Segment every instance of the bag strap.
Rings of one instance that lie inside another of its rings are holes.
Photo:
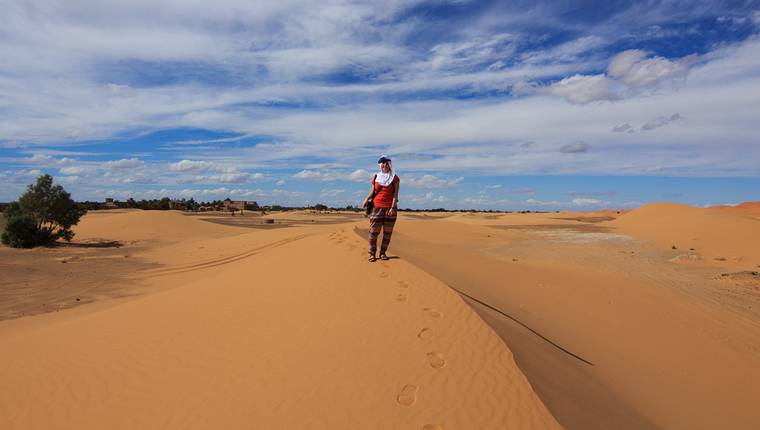
[[[373,187],[373,192],[371,197],[369,198],[372,199],[376,196],[375,195],[381,190],[377,190],[375,186],[376,184],[376,175],[377,177],[376,173],[373,177],[372,181]],[[383,187],[381,184],[380,189],[384,188]]]

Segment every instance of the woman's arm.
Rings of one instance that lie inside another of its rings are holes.
[[[398,193],[399,195],[400,182],[396,182],[394,188],[394,195],[393,197],[391,209],[389,211],[389,215],[393,216],[396,212],[397,211]]]

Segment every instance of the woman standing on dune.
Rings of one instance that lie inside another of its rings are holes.
[[[396,220],[399,189],[400,180],[392,168],[391,159],[384,155],[378,161],[380,171],[373,176],[372,183],[372,189],[363,202],[364,207],[371,205],[368,209],[370,223],[369,228],[369,262],[376,262],[377,239],[382,228],[383,236],[380,252],[380,260],[388,260],[386,254]]]

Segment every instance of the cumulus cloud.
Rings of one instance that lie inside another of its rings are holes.
[[[345,181],[360,182],[371,181],[371,176],[365,169],[358,169],[348,173],[337,171],[311,170],[303,170],[293,175],[293,177],[298,179],[313,180],[322,182]]]
[[[690,71],[690,66],[698,60],[694,55],[675,60],[670,60],[663,57],[655,57],[647,58],[647,53],[642,50],[635,49],[621,52],[611,59],[606,74],[588,75],[577,74],[573,76],[565,78],[546,87],[538,86],[526,87],[521,90],[548,94],[565,98],[570,104],[584,105],[592,102],[620,100],[624,98],[641,94],[650,89],[657,88],[662,84],[680,82],[684,80]]]
[[[346,190],[344,189],[322,189],[320,193],[321,196],[325,197],[329,197],[333,198],[338,196],[344,194]]]
[[[441,204],[450,201],[450,199],[443,195],[436,195],[433,191],[429,191],[423,195],[409,195],[403,199],[406,201],[408,201],[414,205],[420,205],[423,207],[429,207],[429,204]]]
[[[212,175],[201,175],[188,178],[184,178],[180,181],[183,183],[246,183],[258,180],[264,179],[265,175],[261,173],[231,172],[229,173],[223,173]]]
[[[182,172],[194,172],[217,171],[224,171],[228,169],[218,164],[211,162],[202,160],[198,161],[184,159],[178,162],[172,163],[168,166],[171,171]]]
[[[608,100],[616,100],[621,97],[614,93],[611,88],[611,81],[604,75],[573,75],[538,91],[556,96],[564,97],[569,103],[582,105],[597,101]]]
[[[571,205],[578,206],[591,206],[604,204],[605,202],[602,201],[598,199],[588,198],[576,198],[571,201]]]
[[[426,174],[419,178],[412,176],[410,176],[404,179],[405,183],[414,188],[432,189],[443,188],[450,188],[460,183],[465,178],[461,177],[448,179],[444,178],[440,178],[433,175]]]
[[[132,169],[141,167],[145,164],[143,161],[137,158],[131,158],[129,159],[111,160],[103,163],[103,168],[109,170],[113,170]]]
[[[689,65],[694,62],[694,57],[688,57],[678,60],[671,60],[661,57],[646,58],[647,52],[635,49],[621,52],[611,60],[608,70],[608,75],[627,85],[634,87],[650,87],[668,81],[685,78],[689,71]]]
[[[56,158],[48,154],[39,153],[35,153],[30,157],[19,160],[21,162],[25,164],[35,164],[49,166],[69,166],[75,163],[77,160],[70,158],[66,157],[60,158]]]
[[[59,169],[60,174],[71,175],[79,175],[84,173],[88,170],[86,168],[74,166],[71,166],[67,167],[63,167]]]
[[[564,145],[559,148],[559,152],[567,154],[580,153],[585,153],[589,151],[590,145],[583,142],[575,142],[577,143],[572,143]]]
[[[671,123],[677,121],[681,120],[682,118],[678,112],[668,117],[662,116],[658,117],[646,122],[641,128],[642,131],[647,131],[662,127]]]
[[[123,179],[122,183],[129,184],[156,184],[158,183],[157,179],[149,176],[143,175],[138,175],[134,176],[131,176]]]

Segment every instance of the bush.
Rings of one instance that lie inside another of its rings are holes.
[[[2,243],[15,248],[30,248],[38,245],[38,241],[40,232],[37,228],[36,223],[33,218],[27,215],[14,216],[8,219],[4,230],[1,237]]]
[[[27,191],[19,198],[18,202],[11,203],[4,212],[7,222],[2,237],[2,242],[13,247],[31,247],[41,245],[46,245],[60,238],[70,241],[74,235],[71,227],[77,224],[81,216],[85,214],[86,210],[71,199],[69,194],[59,185],[53,186],[53,179],[49,174],[38,177],[36,183],[28,186]]]

